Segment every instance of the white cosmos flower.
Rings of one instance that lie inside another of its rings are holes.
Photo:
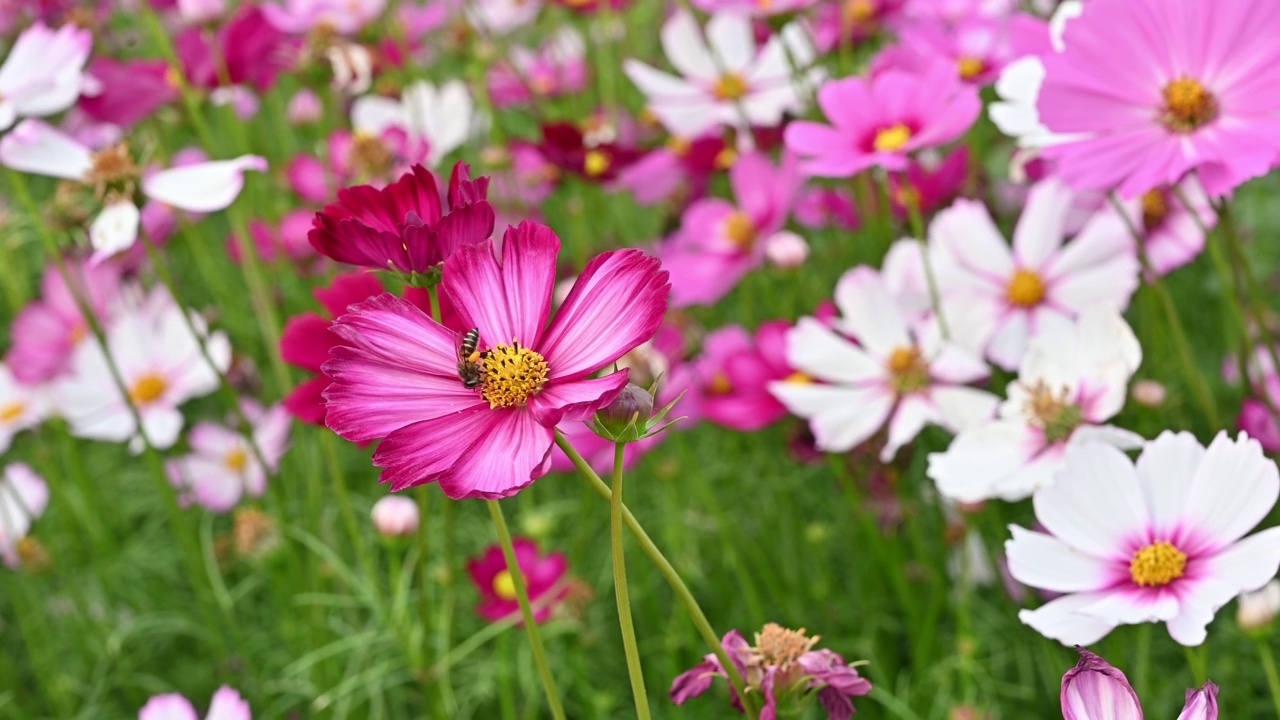
[[[1094,306],[1082,314],[1074,326],[1056,329],[1034,339],[1022,363],[1018,379],[1008,386],[1008,399],[1000,405],[998,418],[960,432],[945,452],[930,454],[927,474],[945,497],[963,503],[996,498],[1013,501],[1024,498],[1053,481],[1071,447],[1088,442],[1100,442],[1126,449],[1140,447],[1144,439],[1134,433],[1101,423],[1116,415],[1123,407],[1128,381],[1141,362],[1141,346],[1118,312],[1105,306]]]
[[[936,215],[929,228],[929,248],[945,313],[956,307],[967,331],[955,336],[1005,370],[1017,368],[1031,336],[1068,326],[1083,308],[1099,303],[1123,310],[1138,285],[1139,264],[1131,235],[1123,219],[1113,212],[1096,212],[1073,237],[1067,240],[1077,194],[1054,177],[1032,186],[1009,247],[983,203],[963,198]]]
[[[813,318],[805,317],[787,335],[787,358],[792,367],[817,382],[776,381],[770,384],[769,391],[794,414],[808,419],[818,447],[829,452],[845,452],[862,443],[888,422],[888,440],[880,456],[887,463],[901,446],[911,441],[929,423],[957,432],[992,415],[998,400],[990,393],[964,386],[988,376],[988,368],[981,360],[955,345],[944,342],[930,326],[918,331],[907,324],[879,273],[868,267],[858,267],[843,275],[834,297],[841,314],[835,328],[857,340],[857,344]]]
[[[48,417],[49,411],[48,402],[43,389],[23,385],[16,382],[7,364],[0,364],[0,455],[8,450],[15,435],[23,430],[34,427]]]
[[[15,463],[5,467],[0,478],[0,559],[11,568],[19,566],[18,543],[29,534],[32,523],[42,515],[47,506],[49,495],[48,484],[27,465]]]
[[[1280,495],[1280,476],[1274,462],[1265,457],[1258,442],[1242,434],[1234,441],[1222,431],[1206,449],[1191,434],[1165,432],[1145,447],[1136,463],[1117,448],[1095,443],[1070,448],[1057,482],[1034,495],[1035,516],[1047,532],[1033,532],[1014,525],[1006,549],[1011,575],[1026,585],[1065,594],[1037,609],[1021,611],[1020,619],[1046,636],[1069,645],[1092,645],[1118,625],[1164,621],[1173,640],[1188,646],[1200,645],[1217,610],[1241,592],[1256,590],[1272,579],[1280,566],[1280,527],[1273,527],[1246,538],[1245,534],[1266,517]]]
[[[227,337],[221,331],[207,336],[206,344],[217,370],[204,360],[197,341],[182,316],[182,311],[162,289],[153,290],[143,306],[122,311],[108,332],[106,344],[128,390],[128,399],[118,389],[101,346],[95,342],[81,343],[73,355],[71,375],[55,386],[55,404],[69,422],[72,434],[83,438],[130,443],[134,450],[140,450],[143,442],[128,404],[135,405],[148,438],[157,449],[169,448],[177,439],[184,422],[179,406],[187,400],[210,393],[218,387],[218,371],[225,371],[230,366],[231,350]],[[201,317],[191,315],[198,329],[204,325]]]
[[[785,27],[757,51],[750,16],[729,12],[713,14],[706,27],[706,42],[694,16],[683,9],[675,11],[662,27],[661,38],[665,54],[680,76],[669,75],[633,58],[625,61],[623,70],[648,99],[648,107],[669,132],[680,137],[697,137],[717,127],[775,126],[787,111],[801,113],[805,107],[795,82],[805,82],[814,88],[825,76],[821,68],[811,68],[816,55],[807,31],[795,21]],[[804,80],[793,79],[792,63],[803,72]]]
[[[182,503],[194,502],[214,512],[227,512],[238,504],[243,496],[260,497],[265,493],[268,474],[275,470],[286,449],[291,421],[291,417],[281,404],[266,410],[256,402],[245,400],[240,405],[251,426],[253,440],[252,444],[239,432],[231,427],[211,422],[202,422],[193,427],[188,437],[192,453],[168,462],[167,469],[171,482],[182,490]],[[266,467],[259,460],[252,445],[262,452]]]
[[[83,71],[89,56],[92,43],[92,33],[70,24],[53,31],[40,22],[21,32],[0,69],[0,131],[8,128],[20,117],[48,116],[66,109],[76,102],[86,81]]]
[[[134,245],[141,217],[132,196],[140,174],[125,146],[117,145],[95,152],[79,141],[42,121],[29,119],[22,122],[0,140],[0,164],[17,171],[70,180],[93,186],[103,193],[105,208],[90,226],[90,240],[95,250],[93,262],[100,261]],[[140,182],[141,190],[147,197],[190,212],[211,212],[227,208],[244,188],[244,172],[251,170],[261,172],[267,169],[266,159],[258,156],[245,155],[230,160],[203,162],[171,168],[150,174]]]
[[[464,83],[458,80],[447,81],[438,87],[428,81],[420,80],[406,87],[400,100],[374,95],[367,95],[356,100],[351,110],[352,126],[355,131],[378,137],[389,128],[403,129],[412,140],[425,140],[429,146],[428,165],[435,166],[444,157],[467,141],[472,129],[474,117],[474,103]]]

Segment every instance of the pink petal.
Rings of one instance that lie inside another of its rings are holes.
[[[467,498],[499,499],[513,495],[547,472],[550,464],[550,451],[553,444],[553,429],[539,424],[530,412],[511,411],[502,414],[466,452],[465,460],[455,464],[451,471],[439,478],[441,487],[447,496],[454,499]]]
[[[563,421],[581,421],[589,419],[596,411],[610,403],[628,382],[628,371],[624,369],[600,378],[572,381],[550,382],[541,391],[529,399],[528,408],[538,423],[546,427],[553,427]]]
[[[508,345],[515,341],[526,347],[536,348],[549,312],[555,275],[555,265],[560,246],[560,240],[550,229],[536,223],[525,221],[517,227],[508,229],[503,239],[501,265],[494,254],[495,248],[491,241],[461,247],[446,261],[442,286],[452,302],[464,327],[480,329],[481,346]]]
[[[214,694],[205,720],[251,720],[251,714],[249,705],[236,690],[224,685],[219,688]]]
[[[186,698],[178,694],[166,694],[152,697],[139,711],[138,720],[199,720],[194,708]]]

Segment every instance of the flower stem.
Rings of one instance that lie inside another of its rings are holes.
[[[1257,639],[1257,644],[1267,682],[1269,687],[1277,717],[1280,717],[1280,671],[1278,671],[1273,649],[1265,640]]]
[[[724,668],[734,689],[742,700],[748,720],[755,720],[757,713],[746,693],[746,686],[741,674],[724,650],[716,634],[696,600],[678,573],[640,525],[625,504],[620,504],[623,519],[645,554],[664,577],[683,605],[698,631]],[[558,430],[555,436],[556,443],[593,488],[605,499],[612,500],[612,491]]]
[[[619,619],[629,676],[639,720],[649,720],[650,712],[632,619],[625,565],[625,555],[622,530],[623,522],[623,470],[625,443],[616,443],[612,490],[610,502],[610,531],[613,564],[614,586]]]
[[[553,676],[550,671],[541,637],[531,608],[524,576],[520,569],[511,538],[501,506],[497,500],[487,500],[487,504],[497,532],[509,573],[512,579],[525,628],[531,644],[535,661],[553,717],[557,720],[565,720],[565,715]]]

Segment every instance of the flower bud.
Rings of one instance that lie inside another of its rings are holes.
[[[1270,625],[1280,610],[1280,580],[1273,580],[1257,591],[1242,594],[1239,598],[1236,617],[1238,625],[1245,631],[1253,631],[1260,630]]]
[[[1151,408],[1157,408],[1163,405],[1167,396],[1166,389],[1163,384],[1153,380],[1141,380],[1134,383],[1131,392],[1131,397],[1137,404]]]
[[[399,537],[411,535],[417,531],[420,520],[418,505],[414,500],[404,496],[388,495],[377,501],[372,508],[371,517],[377,532],[385,537]]]
[[[288,103],[287,116],[290,122],[295,125],[307,124],[318,121],[323,113],[323,105],[317,94],[312,90],[304,88],[295,93]]]
[[[765,254],[770,263],[777,267],[787,269],[799,267],[805,263],[809,255],[809,247],[806,241],[798,234],[788,231],[781,231],[770,236],[765,242]]]
[[[1064,720],[1088,720],[1104,716],[1113,720],[1142,720],[1143,714],[1137,695],[1123,673],[1095,654],[1083,649],[1078,649],[1081,657],[1076,667],[1066,673],[1063,678],[1061,688],[1061,707]]]
[[[634,442],[644,437],[654,409],[654,398],[649,392],[633,383],[628,383],[613,401],[596,414],[597,425],[603,436],[615,442]]]
[[[1218,720],[1218,706],[1216,698],[1218,693],[1218,686],[1211,681],[1206,683],[1198,690],[1187,690],[1185,705],[1177,720]]]

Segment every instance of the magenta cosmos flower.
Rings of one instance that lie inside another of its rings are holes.
[[[870,79],[851,77],[827,82],[818,90],[818,102],[831,125],[797,120],[786,127],[784,138],[787,148],[801,157],[807,173],[824,177],[848,177],[870,167],[879,166],[891,171],[905,170],[908,166],[908,154],[919,150],[942,145],[958,138],[973,124],[982,108],[976,87],[963,83],[951,62],[935,61],[919,74],[895,69],[883,72]]]
[[[567,558],[561,553],[540,554],[535,541],[525,538],[515,538],[512,543],[518,566],[525,581],[530,603],[537,606],[534,615],[535,624],[545,622],[551,615],[557,605],[567,594],[568,586],[563,582],[568,570]],[[499,621],[520,612],[514,582],[501,547],[491,544],[482,555],[468,562],[467,571],[481,594],[481,600],[476,609],[478,615],[490,621]]]
[[[1069,141],[1043,149],[1044,156],[1058,160],[1058,171],[1069,184],[1084,189],[1116,189],[1124,197],[1135,197],[1160,185],[1176,184],[1188,171],[1197,170],[1209,196],[1223,195],[1244,181],[1268,172],[1280,152],[1280,43],[1280,7],[1270,0],[1091,0],[1080,17],[1066,26],[1063,51],[1044,56],[1045,75],[1037,105],[1041,121],[1053,133],[1081,135]]]
[[[451,174],[448,195],[449,211],[442,209],[434,175],[424,167],[416,165],[396,182],[380,190],[368,185],[347,188],[338,192],[338,202],[327,206],[315,216],[309,238],[317,251],[338,261],[354,265],[412,273],[424,273],[447,258],[458,247],[488,239],[494,228],[494,212],[486,199],[488,178],[471,181],[467,164],[458,163]]]
[[[554,426],[563,420],[584,420],[615,397],[628,380],[626,370],[590,377],[654,335],[666,308],[669,283],[657,260],[631,248],[602,254],[587,264],[548,328],[560,240],[549,228],[530,222],[508,229],[499,248],[493,241],[461,247],[444,264],[442,292],[457,314],[458,327],[476,329],[480,355],[467,383],[460,376],[460,352],[465,334],[440,325],[410,303],[384,294],[353,307],[331,327],[350,347],[335,347],[322,370],[335,381],[326,391],[328,427],[355,443],[384,439],[373,458],[375,465],[384,468],[380,479],[395,490],[436,481],[450,498],[503,498],[514,494],[547,471]]]
[[[705,419],[718,425],[742,432],[761,430],[787,415],[787,409],[768,391],[771,383],[799,376],[787,361],[787,334],[792,325],[783,321],[771,321],[761,325],[754,337],[744,328],[735,325],[719,328],[706,336],[701,357],[672,370],[671,390],[664,390],[664,395],[676,391],[688,391],[680,403],[680,413],[695,419]]]

